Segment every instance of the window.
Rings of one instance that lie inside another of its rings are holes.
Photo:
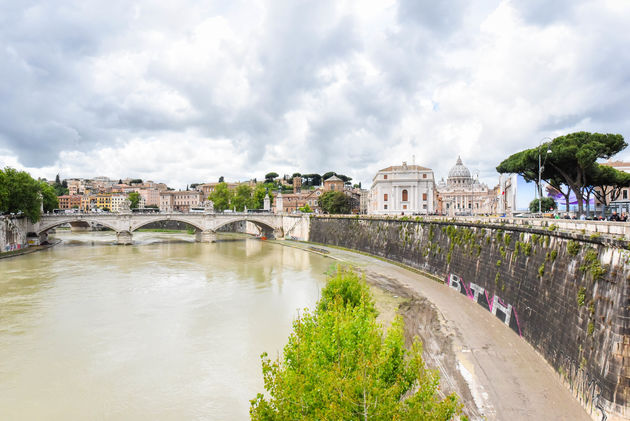
[[[386,203],[384,206],[384,209],[387,209],[388,207],[388,206]]]
[[[628,190],[623,190],[622,194],[623,198],[623,200],[629,199],[628,198]]]
[[[388,177],[386,173],[384,176],[383,174],[383,178],[385,179],[388,179]]]
[[[403,205],[403,209],[407,209],[407,205]]]
[[[424,193],[422,195],[422,200],[425,201],[427,200],[427,195],[428,194]]]
[[[386,203],[388,200],[388,194],[384,194],[384,199],[383,199]]]
[[[427,174],[423,174],[422,178],[425,179],[427,178]]]
[[[402,201],[408,201],[408,192],[405,188],[405,190],[402,190]]]

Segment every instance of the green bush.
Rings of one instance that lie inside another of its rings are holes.
[[[376,320],[373,301],[367,292],[367,286],[355,273],[341,269],[330,281],[321,294],[326,297],[326,305],[318,305],[315,312],[306,311],[293,323],[293,330],[280,358],[272,362],[265,352],[261,355],[265,394],[260,393],[251,401],[250,414],[252,420],[357,420],[362,419],[385,420],[450,420],[462,411],[455,393],[443,398],[439,396],[439,376],[437,371],[427,369],[422,358],[422,344],[415,340],[410,350],[405,347],[404,326],[401,316],[397,316],[385,335]]]
[[[567,250],[568,254],[572,256],[576,256],[579,252],[581,248],[580,243],[576,241],[572,240],[569,240],[567,244]]]

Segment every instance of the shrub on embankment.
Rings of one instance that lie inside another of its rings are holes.
[[[447,221],[433,221],[344,217],[316,217],[311,219],[310,241],[345,247],[390,259],[426,272],[490,311],[516,333],[533,345],[556,370],[590,414],[606,413],[629,417],[627,406],[630,401],[630,254],[621,241],[605,242],[603,238],[563,233],[552,230]]]
[[[438,397],[439,374],[424,367],[421,344],[416,341],[410,351],[405,348],[402,319],[397,317],[385,335],[376,320],[376,311],[367,284],[353,272],[339,269],[337,274],[331,278],[315,311],[306,311],[296,320],[282,359],[271,361],[265,352],[262,357],[264,384],[269,397],[260,394],[251,402],[250,415],[253,420],[420,420],[448,420],[458,413],[460,407],[454,394],[442,399]]]

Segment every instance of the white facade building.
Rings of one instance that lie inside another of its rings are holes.
[[[393,166],[380,170],[373,179],[369,197],[368,213],[378,215],[393,215],[430,214],[436,212],[436,192],[434,175],[431,169],[416,165],[408,165],[404,161],[402,166]]]

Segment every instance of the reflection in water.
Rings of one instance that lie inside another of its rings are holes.
[[[63,244],[41,252],[0,261],[0,419],[174,419],[247,419],[249,402],[262,388],[259,356],[264,350],[275,356],[281,349],[299,308],[312,307],[318,297],[329,260],[297,249],[271,244],[252,239],[205,244],[195,243],[192,236],[184,234],[134,233],[134,246],[114,246],[115,236],[107,232],[59,233],[55,235],[64,240]]]

